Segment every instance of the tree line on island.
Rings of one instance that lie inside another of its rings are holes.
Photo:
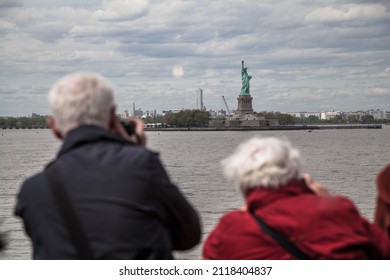
[[[298,118],[291,115],[279,112],[265,112],[256,113],[257,116],[262,116],[268,119],[277,119],[281,126],[299,124],[340,124],[347,123],[351,124],[356,123],[364,124],[383,123],[390,123],[390,119],[376,119],[371,115],[365,115],[360,118],[358,116],[352,115],[346,116],[340,115],[328,120],[322,120],[315,116],[310,116],[306,118]],[[148,116],[142,120],[147,124],[156,123],[160,123],[167,127],[207,127],[211,116],[209,112],[206,111],[186,109],[176,113],[170,112],[163,115]],[[39,116],[38,115],[31,117],[0,117],[0,128],[6,129],[7,128],[25,129],[38,128],[48,128],[47,121],[46,123],[47,116]],[[217,116],[216,119],[224,119],[226,116]]]

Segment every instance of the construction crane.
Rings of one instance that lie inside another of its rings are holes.
[[[228,115],[230,115],[231,114],[227,103],[224,96],[222,94],[222,98],[224,102]]]

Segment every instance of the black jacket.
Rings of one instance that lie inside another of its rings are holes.
[[[69,132],[54,164],[61,177],[94,253],[96,259],[172,259],[172,250],[184,250],[192,248],[200,241],[201,231],[198,215],[177,188],[170,181],[156,153],[130,143],[97,126],[83,126]],[[69,236],[68,232],[43,172],[26,180],[19,191],[15,214],[23,219],[25,230],[33,242],[33,259],[78,259],[78,253]]]

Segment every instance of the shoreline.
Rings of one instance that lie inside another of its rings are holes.
[[[360,124],[350,125],[341,124],[337,125],[294,125],[284,126],[262,127],[192,127],[162,128],[145,128],[145,131],[267,131],[290,130],[307,130],[309,131],[314,130],[337,129],[382,129],[382,124]]]
[[[255,127],[155,127],[157,128],[149,127],[145,127],[144,130],[147,131],[266,131],[289,130],[314,130],[337,129],[382,129],[382,124],[336,124],[334,125],[323,124],[319,125],[295,125],[277,126]],[[1,127],[2,130],[20,130],[41,129],[50,129],[47,127]]]

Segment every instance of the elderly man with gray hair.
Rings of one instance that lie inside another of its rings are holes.
[[[245,205],[243,209],[231,211],[223,216],[217,225],[209,234],[203,246],[203,259],[388,259],[390,255],[390,245],[389,240],[377,226],[371,224],[359,214],[353,203],[346,198],[338,196],[332,196],[319,184],[313,181],[309,175],[301,173],[301,167],[299,151],[290,145],[289,141],[272,137],[261,138],[256,136],[240,145],[234,154],[227,158],[223,162],[225,176],[233,181],[241,191],[245,199]]]
[[[200,242],[201,230],[198,215],[176,186],[172,184],[156,153],[146,149],[146,137],[143,130],[143,122],[135,118],[131,119],[127,130],[116,119],[113,91],[111,85],[102,76],[92,73],[74,73],[59,80],[49,92],[49,104],[53,113],[48,122],[55,136],[62,140],[63,144],[55,160],[42,172],[26,180],[19,191],[15,214],[23,219],[25,229],[32,242],[34,259],[173,259],[172,250],[188,250]]]

